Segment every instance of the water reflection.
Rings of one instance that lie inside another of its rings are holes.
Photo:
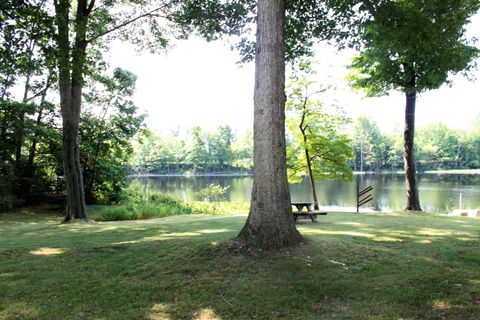
[[[355,181],[358,181],[362,188],[370,185],[374,187],[373,194],[374,200],[367,205],[376,210],[385,211],[402,210],[405,206],[406,196],[404,175],[398,174],[366,174],[354,176],[356,180],[349,183],[333,180],[320,181],[316,184],[319,203],[324,206],[354,207],[356,203],[355,196]],[[422,208],[427,211],[434,212],[447,212],[460,206],[460,196],[463,209],[473,209],[480,208],[480,175],[448,174],[421,174],[419,178],[419,191]],[[227,192],[227,199],[231,201],[249,201],[253,181],[252,177],[227,177],[216,176],[212,177],[150,177],[132,178],[131,181],[139,182],[144,185],[146,190],[156,190],[184,200],[197,200],[195,193],[210,184],[217,184],[223,186],[230,186]],[[302,183],[291,185],[291,195],[293,201],[311,201],[309,183],[305,179]]]

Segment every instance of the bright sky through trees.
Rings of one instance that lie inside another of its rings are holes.
[[[236,64],[239,59],[238,55],[222,42],[208,43],[199,39],[191,38],[190,40],[177,42],[173,48],[164,53],[153,55],[145,53],[138,55],[130,45],[116,42],[111,49],[111,68],[121,67],[133,72],[138,76],[135,103],[148,113],[147,123],[149,128],[159,131],[167,131],[178,126],[185,128],[197,125],[211,130],[221,124],[227,124],[236,129],[242,130],[253,126],[253,93],[254,67],[253,63],[241,66]],[[441,121],[452,127],[467,127],[474,116],[480,113],[480,70],[475,70],[474,74],[475,80],[470,82],[460,75],[455,76],[452,87],[447,86],[419,95],[417,113],[417,125],[422,126],[429,123]],[[365,115],[377,121],[382,130],[390,130],[396,126],[401,127],[404,113],[404,102],[399,93],[391,93],[389,97],[373,98],[364,98],[361,93],[356,94],[351,92],[344,82],[345,92],[337,98],[350,116]],[[332,68],[326,72],[334,75],[335,81],[341,84],[347,72],[346,67],[354,51],[337,52],[335,48],[319,45],[317,51],[317,58],[327,62]],[[480,37],[480,18],[477,13],[468,29],[473,36]],[[455,112],[451,110],[453,105]]]

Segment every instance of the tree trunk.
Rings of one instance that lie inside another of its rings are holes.
[[[41,102],[36,121],[35,130],[29,150],[29,154],[27,163],[26,168],[26,176],[29,177],[33,177],[34,175],[34,161],[35,159],[38,140],[38,135],[39,127],[40,127],[43,116],[43,107],[44,102]]]
[[[289,189],[286,170],[285,129],[285,67],[284,42],[285,0],[259,0],[257,15],[256,63],[254,101],[254,178],[250,211],[248,218],[244,227],[237,238],[244,246],[268,249],[274,249],[297,244],[304,239],[296,229],[292,213]]]
[[[76,219],[88,219],[85,200],[83,178],[80,162],[79,143],[79,101],[74,101],[70,99],[71,102],[62,106],[63,125],[62,152],[64,174],[64,178],[66,189],[66,196],[65,221],[72,221]]]
[[[363,161],[364,157],[363,146],[363,142],[361,142],[360,147],[360,171],[363,172]]]
[[[19,125],[16,138],[15,163],[15,172],[18,177],[23,176],[21,158],[22,151],[24,138],[25,124],[25,109],[22,110],[19,116]],[[32,74],[30,70],[26,77],[24,89],[24,94],[22,102],[27,103],[28,101],[28,94],[30,90],[30,83]],[[30,39],[29,47],[28,64],[30,65],[32,61],[33,57],[33,53],[35,48],[35,43]]]
[[[308,172],[311,186],[312,195],[314,203],[314,208],[315,210],[319,210],[318,200],[317,197],[315,183],[311,162],[311,160],[308,148],[305,148],[305,152],[307,163]],[[305,143],[306,141],[306,137],[304,137],[305,139]]]
[[[23,145],[25,125],[25,109],[21,109],[18,119],[19,121],[19,125],[17,129],[15,141],[15,166],[14,164],[15,170],[15,174],[19,177],[23,176],[22,167],[22,163],[21,158]],[[24,90],[24,94],[22,102],[27,103],[28,99],[28,93],[30,89],[30,84],[31,74],[27,74]],[[31,63],[33,47],[30,52],[29,61]]]
[[[45,90],[42,92],[41,97],[38,113],[35,125],[35,130],[32,138],[32,142],[29,151],[29,155],[27,163],[26,172],[27,177],[34,177],[34,160],[36,155],[36,151],[38,140],[39,134],[39,130],[43,117],[43,111],[45,103],[47,91],[50,86],[51,82],[51,72],[47,77]]]
[[[55,2],[56,17],[58,28],[57,42],[58,50],[59,88],[63,128],[62,147],[62,157],[64,173],[64,180],[66,188],[65,215],[64,221],[68,222],[77,219],[88,220],[85,201],[83,178],[80,162],[79,143],[79,129],[81,106],[81,98],[83,82],[83,67],[85,62],[86,46],[85,36],[89,11],[86,0],[78,0],[77,5],[77,13],[74,26],[75,42],[72,52],[69,40],[69,14],[70,0],[60,0]]]
[[[407,202],[407,206],[405,210],[421,211],[416,178],[416,173],[414,157],[414,139],[415,117],[416,92],[406,94],[406,109],[405,118],[404,141],[404,165],[406,177]]]
[[[302,114],[301,122],[299,126],[303,139],[304,145],[304,150],[306,159],[309,178],[311,186],[312,195],[314,203],[314,208],[315,210],[319,210],[318,202],[314,178],[310,154],[308,146],[308,139],[306,130],[307,130],[308,125],[306,126],[305,127],[304,122],[306,118],[306,102],[305,102]]]
[[[3,144],[1,149],[0,168],[0,174],[5,174],[7,170],[7,166],[3,165],[7,160],[8,157],[7,152],[7,148],[5,144],[7,131],[7,120],[9,115],[8,112],[8,108],[5,104],[5,108],[3,111],[3,117],[1,126],[0,131],[0,145]]]

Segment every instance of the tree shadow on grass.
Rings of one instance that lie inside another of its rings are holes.
[[[408,219],[379,220],[377,216],[366,217],[350,216],[332,216],[318,224],[303,224],[298,227],[311,240],[309,244],[277,253],[257,253],[250,255],[226,255],[216,249],[218,245],[235,235],[241,227],[244,217],[174,217],[152,221],[71,226],[48,226],[16,239],[22,247],[9,247],[11,256],[1,255],[0,294],[4,297],[0,303],[0,318],[49,319],[340,319],[477,319],[479,314],[480,279],[478,245],[478,229],[433,220],[423,223]]]

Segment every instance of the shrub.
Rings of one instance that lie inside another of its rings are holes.
[[[104,221],[112,221],[133,220],[138,220],[139,216],[135,209],[130,206],[105,206],[99,209],[99,216],[95,220]]]
[[[21,206],[23,203],[21,200],[14,196],[6,194],[7,195],[1,195],[0,193],[0,213],[10,211]]]
[[[120,205],[100,207],[95,215],[95,219],[99,221],[108,221],[131,220],[155,218],[164,217],[173,215],[190,214],[196,213],[196,211],[186,203],[173,197],[154,192],[145,192],[140,184],[133,184],[123,191],[121,199]]]
[[[206,187],[201,189],[200,191],[196,193],[196,196],[201,199],[208,202],[214,201],[220,201],[225,200],[226,193],[229,187],[230,186],[224,187],[217,185],[211,184]]]

